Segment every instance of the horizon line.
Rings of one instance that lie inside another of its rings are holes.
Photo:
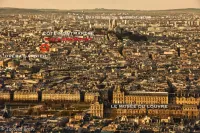
[[[195,9],[200,10],[200,8],[182,8],[168,9],[157,9],[159,10],[153,9],[152,10],[146,9],[121,9],[107,8],[91,8],[77,9],[79,8],[75,9],[62,9],[48,8],[26,8],[12,7],[0,7],[0,9],[6,8],[21,9],[25,9],[40,10],[58,10],[65,11],[69,10],[67,11],[74,10],[117,10],[132,11],[162,11],[177,10],[182,10],[191,9]]]

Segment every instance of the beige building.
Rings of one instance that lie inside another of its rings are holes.
[[[126,93],[123,91],[121,91],[119,86],[117,86],[113,92],[113,104],[143,104],[147,105],[154,104],[168,105],[168,108],[162,109],[164,108],[145,109],[147,108],[133,109],[125,109],[127,108],[121,109],[123,108],[117,109],[112,109],[112,111],[111,112],[117,115],[125,116],[140,115],[145,115],[147,114],[151,116],[157,116],[166,118],[170,116],[177,117],[195,118],[199,118],[200,112],[198,108],[199,102],[200,104],[199,94],[197,93],[187,94],[189,93],[179,93],[179,92],[173,96],[174,100],[171,105],[168,100],[168,92],[152,92],[138,91],[134,91]]]
[[[0,100],[5,101],[9,101],[10,99],[10,93],[8,92],[0,92]]]
[[[199,118],[200,112],[196,105],[182,105],[184,106],[178,105],[173,105],[171,106],[170,106],[166,109],[149,109],[147,110],[146,108],[138,109],[112,109],[111,113],[116,113],[116,116],[125,116],[142,115],[147,115],[148,113],[148,116],[158,116],[162,118],[166,118],[170,116],[171,117],[176,117],[181,118],[179,117],[188,118]]]
[[[50,92],[43,92],[42,95],[42,101],[71,101],[76,102],[80,101],[80,92],[77,91],[73,93],[58,93],[52,92],[54,93]]]
[[[121,91],[119,85],[118,88],[117,86],[113,92],[113,104],[168,104],[168,92],[154,92],[138,91],[133,91],[126,94],[124,93],[126,92]]]
[[[200,94],[196,93],[191,94],[187,93],[180,93],[176,94],[175,100],[175,104],[188,105],[200,105]]]
[[[38,101],[38,93],[36,92],[22,91],[16,91],[14,92],[14,96],[13,100],[16,101]]]
[[[86,92],[84,98],[84,102],[86,102],[90,103],[94,101],[95,99],[95,97],[99,97],[99,93],[97,91],[96,93],[90,92]]]
[[[92,104],[91,103],[90,110],[90,114],[93,116],[95,116],[103,118],[104,116],[104,105],[99,103],[100,102],[96,102]]]

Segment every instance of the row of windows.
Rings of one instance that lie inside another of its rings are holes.
[[[133,97],[125,97],[126,100],[127,99],[137,99],[146,100],[157,99],[161,99],[159,100],[163,99],[161,100],[167,100],[169,98],[167,97],[137,97],[131,96]],[[117,99],[118,98],[123,99],[124,97],[113,97],[113,99]]]
[[[51,98],[55,97],[60,98],[79,98],[81,96],[41,96],[44,98]]]
[[[24,97],[14,97],[14,99],[28,99],[35,98],[39,98],[37,97],[26,97],[22,96]]]
[[[63,99],[57,98],[51,99],[47,98],[49,99],[42,99],[42,101],[52,100],[63,101],[70,101],[68,100],[73,101],[79,101],[81,99]]]
[[[10,98],[10,96],[1,96],[0,99],[5,98]]]
[[[176,111],[172,110],[174,111],[166,110],[159,110],[157,111],[148,111],[149,114],[158,114],[165,115],[163,114],[172,115],[181,115],[188,114],[196,116],[199,115],[199,112],[189,111],[191,112],[185,111],[180,111],[182,110]],[[139,114],[144,113],[146,113],[146,111],[142,110],[141,111],[137,110],[129,110],[131,111],[127,110],[117,110],[117,113],[120,114],[134,114],[141,113]]]
[[[91,109],[103,109],[103,106],[91,106]]]
[[[38,98],[15,98],[14,101],[18,100],[22,100],[24,101],[27,100],[25,101],[32,100],[38,100]]]
[[[165,98],[157,97],[125,97],[126,100],[130,100],[134,99],[137,100],[135,99],[139,100],[137,99],[142,100],[167,100],[169,98],[163,97]]]
[[[86,100],[94,99],[96,97],[85,97],[85,101]]]
[[[38,95],[14,95],[14,97],[29,97],[33,96],[38,97]]]
[[[187,100],[192,101],[200,99],[198,98],[188,98],[182,97],[184,98],[175,98],[178,100]]]
[[[183,101],[185,102],[180,101],[176,101],[177,104],[198,104],[198,102],[197,101],[191,102],[193,101]]]
[[[50,97],[44,97],[41,99],[80,99],[80,97],[52,97],[54,98]]]
[[[103,106],[91,106],[92,109],[99,109],[103,108]]]
[[[45,94],[41,96],[46,97],[47,96],[56,97],[54,96],[59,97],[79,97],[81,95],[69,95],[61,94],[57,95],[53,94]]]
[[[125,101],[131,102],[129,101],[139,101],[152,102],[156,101],[161,102],[168,102],[168,100],[152,99],[148,100],[142,99],[137,100],[139,99],[126,99]]]
[[[163,101],[159,100],[131,100],[133,99],[129,100],[125,100],[125,101],[122,99],[114,99],[113,103],[141,103],[139,104],[146,103],[166,103],[167,105],[168,101],[168,100]]]

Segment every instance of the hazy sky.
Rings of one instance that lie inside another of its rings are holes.
[[[7,7],[26,8],[32,8],[61,9],[91,9],[98,8],[117,9],[123,9],[142,10],[156,10],[169,9],[188,8],[200,8],[200,0],[0,0],[0,7]]]

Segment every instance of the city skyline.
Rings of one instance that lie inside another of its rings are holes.
[[[20,0],[9,4],[13,0],[0,0],[1,6],[13,7],[15,8],[0,8],[0,128],[0,132],[29,132],[46,133],[50,132],[77,133],[128,132],[134,132],[138,133],[147,132],[162,132],[185,133],[200,132],[200,30],[200,8],[194,8],[198,7],[198,3],[182,3],[178,0],[175,3],[170,0],[163,3],[153,0],[150,3],[142,4],[143,0],[139,2],[127,0],[121,2],[116,0],[100,1],[83,0],[83,2],[77,0],[69,3],[63,0],[48,0],[41,0],[40,4],[33,4],[39,0],[33,2]],[[69,10],[72,8],[83,8],[81,7],[93,9],[81,9]],[[159,9],[159,10],[137,10],[140,9]],[[161,10],[166,8],[170,8],[173,10]],[[126,10],[131,7],[132,10]]]
[[[17,0],[19,1],[13,0],[1,0],[0,3],[0,7],[5,7],[22,8],[41,9],[59,9],[63,10],[78,9],[92,9],[96,8],[115,9],[135,10],[163,10],[174,9],[193,8],[200,8],[200,1],[198,0],[187,0],[183,2],[180,0],[174,0],[176,1],[170,0],[166,1],[154,0],[149,1],[145,0],[135,1],[137,0],[126,0],[122,1],[116,0],[108,0],[110,1],[103,0],[99,1],[95,0],[82,0],[84,1],[78,0],[71,1],[67,0],[43,0],[42,2],[38,0],[30,1],[32,0]]]

